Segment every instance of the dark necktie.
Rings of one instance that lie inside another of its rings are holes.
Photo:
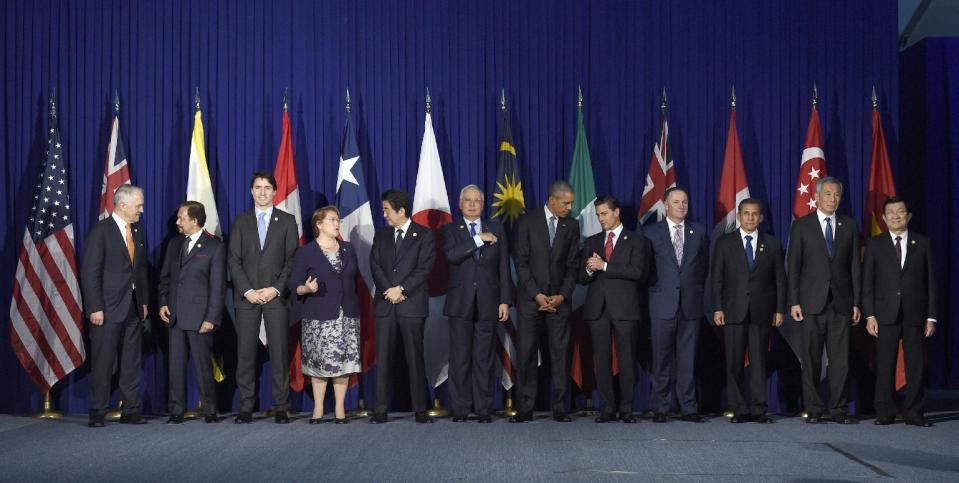
[[[615,236],[615,232],[609,232],[607,238],[605,245],[605,259],[608,264],[610,259],[613,252],[614,246],[613,241]]]
[[[470,229],[470,233],[471,237],[475,237],[477,235],[476,228],[476,223],[474,222],[469,223]],[[481,255],[481,251],[482,247],[477,247],[473,254],[474,259],[479,261]]]
[[[185,261],[189,254],[190,248],[190,242],[191,240],[190,236],[186,236],[181,251],[181,265]]]
[[[752,243],[753,238],[751,235],[747,235],[744,237],[746,242],[745,245],[745,250],[748,267],[752,270],[754,265],[754,255]]]
[[[897,257],[900,269],[902,269],[903,263],[903,256],[901,242],[902,236],[896,236],[895,239],[896,244],[895,245]]]
[[[402,243],[403,239],[403,229],[397,229],[396,232],[394,242],[394,258],[398,254],[399,248]]]
[[[556,216],[551,216],[549,220],[548,230],[549,234],[549,239],[550,247],[554,246],[553,245],[556,232]]]
[[[831,258],[833,255],[833,246],[834,236],[830,218],[826,216],[825,221],[826,225],[825,230],[825,240],[828,254]]]

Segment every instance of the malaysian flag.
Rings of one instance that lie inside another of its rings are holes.
[[[662,97],[661,110],[661,129],[660,140],[655,144],[648,171],[638,213],[639,223],[644,224],[651,216],[655,215],[655,221],[661,221],[665,216],[665,206],[662,200],[667,189],[676,186],[676,176],[674,166],[668,147],[668,123],[666,115],[666,94],[664,88]]]
[[[10,337],[13,350],[24,368],[41,392],[47,392],[57,382],[83,363],[85,355],[82,333],[82,305],[77,276],[67,174],[57,123],[55,99],[51,99],[47,150],[26,228],[15,277],[10,316],[11,322]]]
[[[114,193],[120,186],[131,183],[131,177],[126,153],[119,130],[119,101],[118,94],[114,96],[114,117],[109,144],[107,148],[101,194],[101,200],[99,212],[99,219],[104,219],[110,216],[114,209]]]

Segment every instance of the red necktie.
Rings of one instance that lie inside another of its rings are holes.
[[[608,262],[610,259],[614,248],[613,241],[615,234],[614,232],[609,232],[608,235],[607,240],[605,244],[605,260]]]

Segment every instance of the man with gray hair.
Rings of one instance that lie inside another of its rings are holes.
[[[104,411],[110,399],[112,374],[115,360],[118,364],[120,390],[123,404],[120,422],[126,424],[142,424],[146,422],[142,416],[140,403],[141,349],[143,322],[147,318],[150,299],[146,254],[145,235],[138,223],[144,207],[144,195],[140,188],[127,184],[117,189],[114,195],[115,209],[111,216],[99,221],[90,229],[84,244],[80,274],[81,287],[86,314],[90,321],[91,349],[90,353],[92,378],[89,427],[104,427]]]
[[[802,364],[803,398],[807,416],[806,422],[812,424],[820,423],[826,408],[818,392],[824,342],[829,360],[828,371],[831,401],[829,411],[834,421],[841,424],[856,423],[848,414],[847,390],[849,359],[849,326],[858,324],[860,319],[860,267],[859,230],[854,219],[836,214],[844,187],[838,179],[824,176],[817,184],[815,198],[817,211],[793,221],[788,246],[788,289],[787,298],[791,316],[801,326],[802,346],[800,357]]]

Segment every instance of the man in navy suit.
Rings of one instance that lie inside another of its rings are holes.
[[[90,427],[104,427],[104,413],[110,398],[111,381],[115,362],[119,365],[119,386],[123,404],[120,422],[127,424],[142,424],[146,422],[142,416],[140,406],[141,349],[143,322],[147,319],[150,296],[144,232],[138,222],[143,212],[144,202],[143,190],[128,184],[120,187],[114,194],[115,209],[112,215],[96,223],[90,230],[85,241],[80,274],[83,299],[90,323],[92,381],[89,422]]]
[[[370,256],[370,266],[376,289],[374,315],[376,320],[377,370],[375,386],[376,405],[370,423],[387,423],[391,384],[393,347],[398,331],[402,337],[409,378],[411,403],[417,423],[432,423],[433,419],[427,414],[423,340],[425,320],[429,313],[428,283],[435,257],[435,244],[433,232],[428,228],[413,222],[409,217],[412,203],[408,192],[392,189],[382,195],[382,213],[389,226],[378,229],[375,234]]]
[[[859,309],[861,270],[858,227],[854,219],[836,214],[843,191],[842,183],[834,177],[826,177],[819,180],[816,186],[817,211],[793,221],[791,229],[787,256],[788,264],[788,301],[792,318],[799,323],[802,336],[802,364],[803,396],[808,424],[819,424],[826,408],[819,394],[822,355],[824,342],[829,359],[828,372],[832,402],[830,412],[835,422],[842,424],[852,424],[857,421],[848,416],[847,385],[849,361],[849,326],[859,324],[860,313]]]
[[[449,318],[450,340],[450,354],[449,377],[451,383],[452,417],[453,422],[465,422],[472,407],[481,423],[491,423],[493,368],[493,343],[497,321],[504,322],[509,318],[509,305],[512,300],[512,287],[506,231],[499,222],[481,219],[485,197],[478,186],[470,184],[461,190],[459,204],[463,217],[462,223],[448,223],[441,228],[443,248],[449,266],[449,284],[443,313]]]
[[[211,357],[214,330],[220,326],[225,291],[226,251],[223,242],[202,230],[206,220],[205,206],[195,200],[181,203],[177,213],[176,224],[181,235],[170,241],[160,276],[159,291],[160,317],[169,328],[170,383],[168,408],[170,413],[168,424],[178,424],[184,421],[186,379],[185,375],[188,357],[192,355],[199,384],[205,423],[217,423],[215,385]]]
[[[674,187],[667,190],[664,196],[666,219],[649,227],[644,233],[650,242],[654,259],[653,269],[648,290],[650,309],[653,356],[653,390],[655,395],[654,422],[665,422],[672,405],[674,391],[679,403],[683,421],[704,422],[705,418],[699,414],[694,372],[697,343],[704,304],[703,295],[708,266],[708,240],[705,228],[700,224],[687,220],[689,196],[685,189]]]
[[[785,311],[786,285],[783,251],[778,239],[757,230],[763,219],[763,207],[761,201],[749,197],[739,203],[737,217],[741,227],[717,239],[715,244],[711,275],[714,310],[713,319],[716,326],[723,327],[725,351],[728,408],[733,412],[732,423],[751,421],[766,423],[774,422],[766,414],[766,367],[768,342],[772,327],[779,327],[783,323]],[[750,405],[746,402],[743,365],[747,347],[751,374],[749,387]]]
[[[928,238],[907,228],[911,215],[905,202],[896,196],[885,200],[882,216],[889,230],[872,237],[866,248],[863,271],[863,307],[866,317],[868,333],[877,338],[877,355],[875,401],[877,414],[875,425],[893,424],[897,410],[894,396],[896,363],[900,338],[902,340],[907,383],[904,410],[906,424],[927,427],[932,425],[924,416],[925,388],[923,380],[924,370],[924,340],[932,336],[936,330],[937,304],[934,259]]]
[[[586,239],[582,252],[582,260],[579,272],[579,282],[589,287],[581,315],[590,328],[596,362],[596,378],[601,400],[601,411],[595,422],[603,423],[615,421],[617,417],[625,423],[634,423],[638,420],[633,416],[634,372],[634,349],[638,323],[641,319],[641,309],[638,294],[644,289],[650,261],[648,241],[640,235],[625,229],[620,220],[619,202],[611,195],[595,199],[595,213],[604,230]],[[614,337],[618,357],[620,397],[617,406],[613,386],[612,359],[612,341]]]

